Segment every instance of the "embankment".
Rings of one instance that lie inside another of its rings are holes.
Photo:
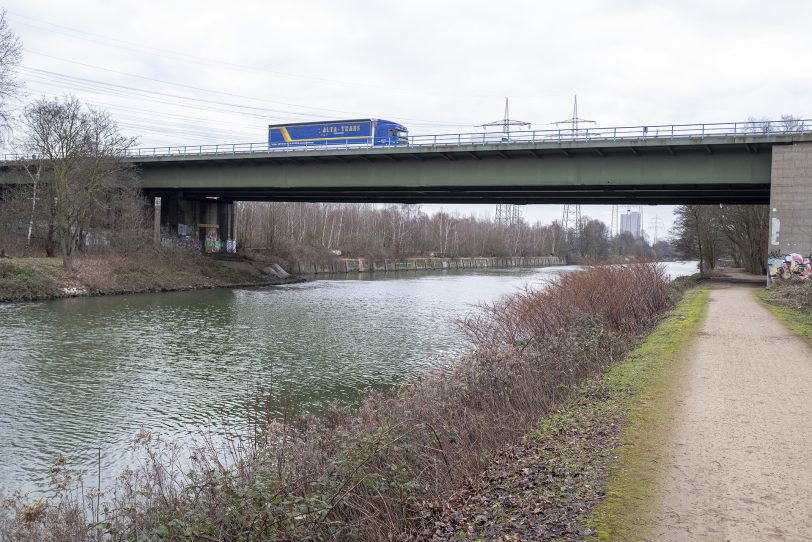
[[[484,471],[466,488],[453,494],[443,508],[443,513],[433,517],[432,530],[424,532],[423,539],[448,541],[477,540],[584,540],[588,539],[641,540],[639,518],[650,514],[658,479],[656,458],[663,448],[669,429],[660,422],[668,417],[673,404],[671,395],[681,376],[680,353],[693,339],[705,313],[708,297],[707,289],[690,289],[638,346],[604,374],[581,384],[570,399],[550,412],[521,440],[502,449]],[[674,287],[671,295],[680,297],[679,287]]]
[[[615,458],[604,471],[606,480],[603,490],[604,497],[582,524],[597,540],[643,540],[649,535],[657,505],[657,494],[662,482],[662,460],[670,443],[679,391],[682,387],[688,366],[685,354],[697,336],[707,313],[710,291],[706,287],[689,290],[678,305],[648,338],[621,364],[611,370],[603,380],[614,392],[616,398],[607,403],[608,408],[618,413],[618,426],[624,428],[617,432],[617,444],[611,452]]]
[[[54,467],[53,476],[59,484],[51,500],[30,502],[21,497],[4,500],[0,533],[16,540],[47,540],[60,525],[62,537],[78,540],[115,539],[313,540],[360,540],[422,539],[442,537],[446,505],[507,446],[536,428],[539,420],[581,391],[583,384],[620,360],[658,321],[671,302],[663,267],[652,264],[591,269],[564,275],[544,290],[523,292],[481,309],[463,324],[473,340],[473,350],[450,367],[426,375],[405,386],[366,397],[357,411],[339,406],[329,409],[322,419],[295,415],[289,401],[269,394],[258,396],[248,414],[248,434],[235,435],[234,446],[225,450],[197,449],[190,464],[179,463],[177,450],[146,432],[137,439],[145,460],[119,480],[119,485],[88,502],[77,498],[78,486],[63,482],[71,473],[64,462]],[[540,500],[537,513],[555,513],[558,502]],[[565,463],[560,470],[563,482],[576,471]],[[551,435],[553,449],[567,435],[556,430]],[[511,526],[510,516],[494,514],[495,521]]]
[[[268,284],[272,283],[248,262],[222,262],[203,256],[175,250],[157,249],[126,256],[109,254],[80,256],[75,259],[73,270],[65,270],[60,258],[20,258],[0,260],[0,302],[41,300],[68,297],[136,293]]]

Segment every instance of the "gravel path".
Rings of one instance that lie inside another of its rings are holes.
[[[755,540],[812,541],[812,349],[784,327],[755,299],[751,287],[729,286],[713,290],[706,322],[689,355],[691,366],[680,400],[673,446],[667,453],[660,511],[657,515],[653,539],[659,541],[734,541]]]

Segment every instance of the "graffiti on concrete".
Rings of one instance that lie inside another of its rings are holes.
[[[173,247],[201,253],[205,247],[205,252],[210,253],[220,253],[224,252],[234,254],[237,252],[237,241],[229,239],[224,241],[220,240],[216,235],[211,236],[207,234],[205,241],[189,236],[179,236],[175,237],[169,236],[161,238],[161,244],[166,247]]]
[[[782,257],[779,251],[770,252],[768,263],[769,274],[773,277],[791,278],[794,277],[805,279],[809,278],[812,267],[810,263],[810,258],[796,253],[789,254]]]
[[[199,239],[186,236],[178,237],[162,237],[161,242],[162,246],[180,248],[190,251],[201,252],[202,250],[202,244]]]

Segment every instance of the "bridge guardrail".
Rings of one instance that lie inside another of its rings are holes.
[[[509,144],[516,143],[553,143],[601,141],[648,140],[753,135],[774,135],[812,133],[812,118],[771,121],[750,121],[727,123],[631,126],[610,127],[564,128],[507,132],[477,132],[421,135],[409,136],[407,144],[392,144],[397,148],[420,148],[453,145]],[[276,146],[269,148],[267,142],[260,142],[152,147],[129,149],[126,154],[130,157],[197,156],[226,155],[247,155],[251,154],[336,149],[386,148],[386,145],[360,144],[347,140],[346,144],[332,144]],[[16,161],[32,157],[18,154],[0,154],[0,161]]]

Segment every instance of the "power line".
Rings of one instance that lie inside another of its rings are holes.
[[[101,88],[107,88],[117,90],[121,90],[143,95],[150,94],[163,97],[179,99],[210,105],[223,106],[231,107],[248,111],[260,111],[268,113],[280,113],[308,117],[313,117],[317,118],[324,115],[319,115],[286,110],[274,109],[264,107],[245,105],[193,97],[154,90],[146,90],[131,86],[112,83],[81,77],[62,74],[47,70],[22,66],[21,70],[35,75],[46,76],[57,81],[61,80],[70,82],[96,85]]]
[[[504,118],[496,121],[486,123],[478,126],[487,131],[488,128],[495,127],[501,128],[503,133],[509,138],[510,129],[514,126],[530,128],[531,124],[530,122],[515,120],[509,118],[509,105],[508,98],[505,98],[505,105]]]
[[[569,239],[569,230],[573,229],[576,241],[580,241],[581,225],[581,206],[577,204],[574,205],[566,204],[563,209],[562,218],[562,226],[564,231],[565,241],[566,243]]]
[[[340,113],[345,115],[364,116],[364,114],[359,112],[305,105],[244,95],[205,88],[141,75],[112,69],[96,65],[63,58],[31,50],[25,48],[26,52],[52,59],[85,67],[128,77],[136,78],[187,89],[260,102],[299,108],[316,111],[322,111],[330,113]],[[432,120],[398,117],[402,120],[425,125],[448,126],[464,126],[470,123]],[[305,113],[293,112],[297,114],[307,114]]]
[[[151,58],[158,57],[180,59],[209,67],[213,64],[220,65],[232,69],[246,72],[263,73],[275,76],[295,79],[315,81],[356,89],[361,86],[378,91],[384,91],[390,93],[414,94],[413,90],[402,89],[398,87],[385,87],[338,79],[273,70],[226,61],[210,57],[204,57],[163,48],[145,46],[139,43],[85,31],[39,19],[11,11],[6,12],[16,19],[23,19],[16,22],[29,27],[66,36],[71,38],[133,51],[148,52]],[[439,94],[451,97],[490,98],[495,96],[478,94],[473,95],[444,93],[442,88],[423,89],[433,95]],[[470,126],[472,123],[452,123],[445,126]],[[560,94],[556,93],[547,95],[557,96]]]
[[[128,77],[136,78],[192,90],[201,91],[209,93],[267,103],[272,103],[292,107],[296,107],[335,113],[340,113],[354,115],[358,113],[340,110],[324,108],[271,100],[238,94],[208,89],[200,87],[141,75],[112,69],[100,66],[54,56],[25,48],[25,52],[64,62]]]
[[[27,66],[21,66],[21,70],[43,81],[65,82],[70,80],[70,89],[83,84],[85,88],[105,88],[109,90],[115,89],[142,94],[149,94],[204,103],[208,105],[221,105],[244,110],[252,110],[310,118],[324,118],[324,113],[312,113],[225,102],[192,97],[154,90],[148,90],[141,88],[117,84],[84,77],[75,76]],[[306,109],[357,116],[367,116],[363,113],[315,107],[271,100],[207,89],[200,87],[153,78],[59,58],[42,54],[47,57],[125,76],[142,79],[182,88],[261,102],[278,104]],[[406,122],[416,125],[441,127],[460,126],[467,125],[462,123],[401,117],[395,116]]]

